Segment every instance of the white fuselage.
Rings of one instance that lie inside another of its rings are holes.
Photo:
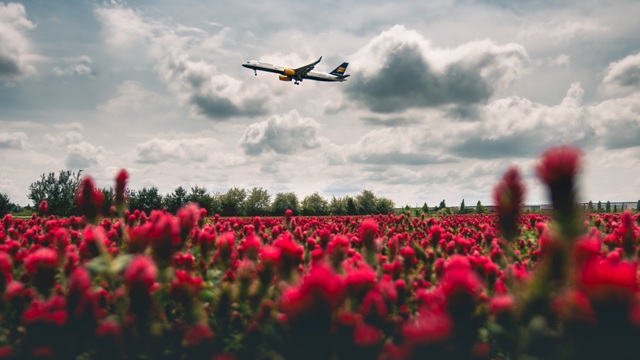
[[[311,71],[302,76],[297,76],[294,69],[261,61],[251,60],[242,65],[243,67],[251,69],[255,71],[263,71],[281,74],[281,75],[290,77],[291,79],[299,81],[306,79],[329,82],[340,81],[346,81],[346,76],[338,76],[323,72]]]

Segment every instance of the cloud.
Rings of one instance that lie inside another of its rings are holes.
[[[278,154],[291,154],[310,149],[318,148],[320,145],[317,133],[319,125],[314,119],[301,117],[297,111],[294,110],[286,114],[272,116],[268,120],[250,125],[241,139],[240,144],[246,154],[253,155],[270,152],[274,152]]]
[[[89,143],[85,142],[73,143],[67,147],[67,155],[65,161],[66,166],[72,169],[78,169],[87,168],[93,165],[99,165],[103,157],[104,151],[102,147],[96,147]]]
[[[640,91],[640,53],[636,53],[628,56],[619,61],[611,63],[606,70],[604,78],[602,82],[602,87],[606,93],[613,95],[625,95],[634,92]]]
[[[157,94],[146,89],[141,83],[135,81],[127,80],[120,84],[117,88],[115,96],[98,106],[98,110],[110,113],[127,113],[127,114],[149,108],[156,108],[168,102],[168,100]]]
[[[604,33],[610,31],[610,27],[601,24],[596,20],[587,18],[577,19],[559,21],[557,20],[549,20],[537,23],[526,27],[521,31],[520,35],[526,37],[537,38],[541,36],[545,38],[550,37],[555,41],[565,41],[573,39],[577,37],[591,36]]]
[[[451,158],[442,153],[437,147],[430,147],[431,142],[437,143],[436,138],[433,134],[429,134],[424,127],[420,128],[387,128],[371,131],[365,135],[352,147],[344,149],[348,154],[347,159],[352,162],[371,165],[403,165],[418,166],[441,163],[451,161]]]
[[[25,148],[26,143],[28,136],[23,132],[18,132],[6,133],[2,132],[0,135],[0,149],[21,149]]]
[[[32,29],[36,26],[27,19],[25,8],[22,4],[14,3],[5,4],[0,2],[0,80],[13,80],[36,73],[35,67],[29,64],[26,59],[28,56],[29,42],[25,35],[28,30]]]
[[[563,143],[578,145],[587,145],[596,140],[593,128],[589,126],[585,110],[581,103],[584,91],[578,83],[571,86],[562,102],[554,106],[549,106],[533,102],[527,99],[512,96],[494,101],[485,107],[482,121],[470,124],[458,128],[450,134],[449,148],[455,155],[468,158],[487,159],[506,157],[522,157],[537,156],[544,148]]]
[[[52,73],[57,76],[80,76],[93,75],[93,71],[91,67],[92,61],[90,57],[83,55],[83,56],[68,58],[63,59],[66,64],[62,67],[57,66],[52,69]]]
[[[195,163],[209,160],[209,154],[214,151],[214,147],[217,142],[213,139],[207,138],[185,139],[173,139],[155,138],[137,145],[134,151],[136,155],[136,162],[143,163],[157,164],[166,162],[185,163]]]
[[[155,68],[162,80],[176,94],[180,102],[189,106],[194,116],[201,116],[218,121],[240,116],[252,117],[266,114],[269,110],[265,88],[259,86],[245,87],[241,81],[218,71],[214,65],[203,60],[192,61],[189,55],[194,48],[212,46],[211,43],[220,44],[226,32],[212,36],[200,29],[185,26],[178,24],[151,20],[143,17],[132,9],[117,6],[108,8],[97,8],[96,13],[102,24],[107,43],[121,50],[142,52],[141,56],[155,64]]]
[[[46,141],[50,144],[55,146],[59,146],[63,145],[66,146],[81,143],[83,138],[79,132],[75,131],[67,131],[54,135],[50,134],[46,134],[44,137]]]
[[[190,105],[193,114],[201,115],[214,120],[225,120],[231,117],[240,116],[256,116],[268,113],[267,99],[263,87],[246,87],[238,80],[225,74],[219,74],[214,66],[202,61],[190,61],[186,55],[166,56],[158,65],[158,70],[163,80],[185,101]]]
[[[600,143],[608,149],[621,149],[635,147],[640,147],[640,91],[625,97],[607,100],[588,108],[590,122],[590,126],[593,127]]]
[[[497,45],[488,40],[470,42],[453,49],[436,49],[418,33],[400,25],[396,25],[373,39],[355,55],[354,63],[359,64],[354,67],[354,72],[346,91],[351,99],[378,113],[389,113],[400,112],[413,108],[435,108],[439,107],[466,108],[486,103],[496,91],[506,87],[516,79],[528,60],[528,55],[522,46],[515,44]]]

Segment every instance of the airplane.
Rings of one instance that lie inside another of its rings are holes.
[[[329,73],[312,71],[317,64],[322,60],[322,55],[318,60],[312,63],[295,69],[260,61],[252,60],[241,65],[244,67],[254,70],[254,73],[257,77],[257,70],[280,74],[279,80],[284,81],[293,81],[297,86],[305,79],[327,82],[341,82],[346,81],[346,78],[350,76],[344,74],[348,65],[346,61]]]

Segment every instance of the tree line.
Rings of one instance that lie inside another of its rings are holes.
[[[129,211],[139,210],[148,213],[152,210],[161,209],[174,213],[181,207],[190,202],[197,203],[201,208],[205,208],[208,214],[218,214],[222,216],[282,216],[288,209],[292,210],[294,215],[314,216],[333,215],[366,215],[393,212],[395,205],[393,201],[387,198],[375,196],[371,190],[365,190],[354,196],[334,197],[327,199],[316,192],[301,199],[293,192],[283,192],[272,195],[263,187],[254,187],[250,190],[234,186],[225,192],[208,192],[204,187],[194,186],[188,190],[181,186],[166,194],[161,194],[156,186],[137,189],[128,189],[126,194]],[[74,202],[76,192],[81,180],[82,171],[74,172],[67,169],[56,173],[42,174],[40,178],[29,186],[28,198],[32,201],[34,210],[44,199],[47,203],[49,215],[68,216],[77,214]],[[15,211],[16,206],[10,203],[8,196],[2,194],[0,201],[6,198],[7,208],[0,208],[4,214]],[[105,199],[113,199],[114,195],[113,187],[101,189]],[[103,214],[110,214],[112,201],[104,201]]]

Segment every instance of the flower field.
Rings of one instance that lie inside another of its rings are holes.
[[[362,217],[302,217],[224,218],[209,216],[194,203],[181,208],[176,215],[161,211],[128,213],[124,196],[127,176],[123,170],[116,178],[114,212],[120,216],[105,218],[98,213],[104,200],[89,177],[82,182],[76,200],[83,217],[57,218],[46,216],[46,204],[30,219],[4,217],[0,231],[0,358],[107,359],[536,359],[631,358],[636,351],[635,341],[640,338],[640,307],[638,275],[639,215],[628,212],[620,214],[587,214],[576,208],[575,180],[580,168],[580,152],[570,147],[549,149],[541,158],[535,172],[548,189],[554,210],[543,214],[521,214],[525,190],[517,168],[510,168],[493,190],[496,213],[434,217],[391,214]]]

